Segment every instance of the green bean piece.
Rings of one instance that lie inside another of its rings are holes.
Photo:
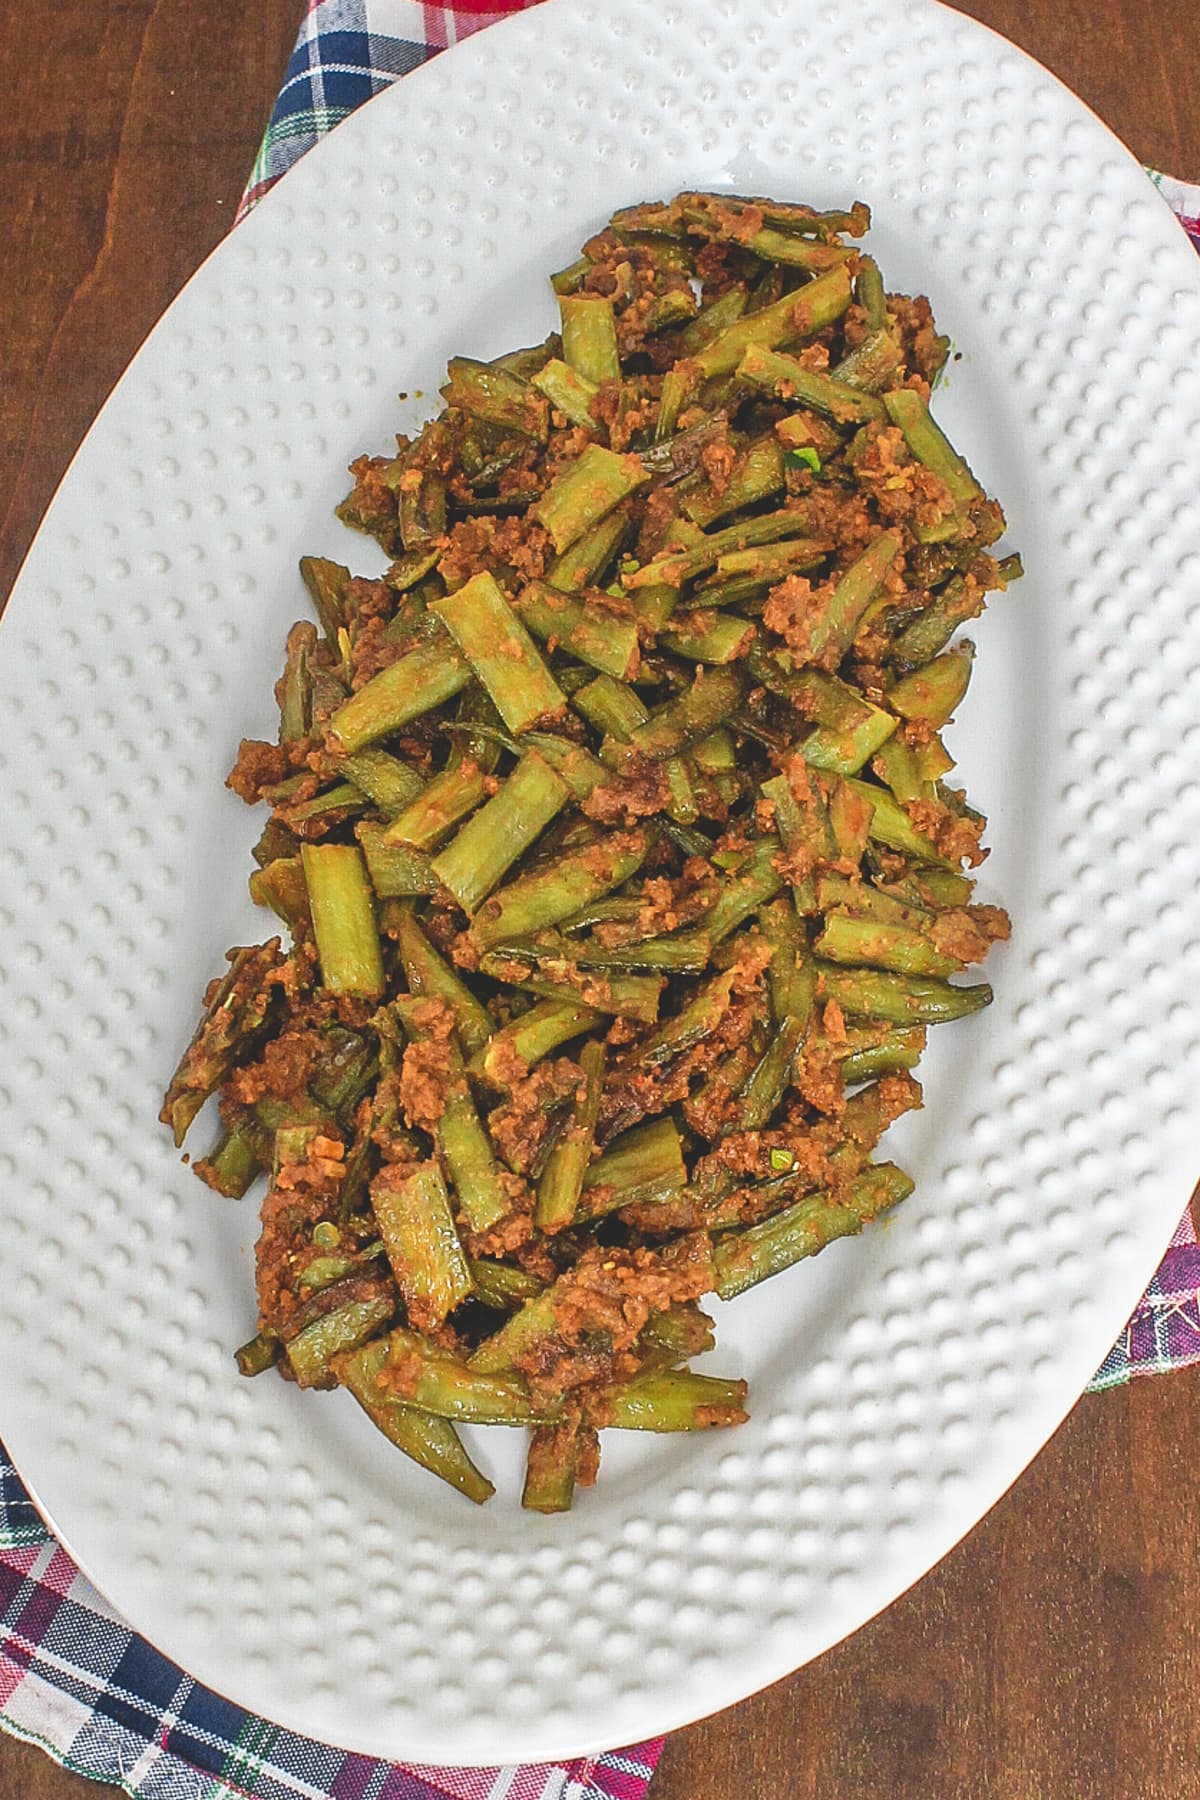
[[[629,745],[637,754],[658,760],[685,752],[724,724],[739,704],[747,685],[744,676],[736,669],[717,667],[699,674],[690,688],[651,714],[648,720],[629,734]]]
[[[545,1514],[565,1513],[570,1509],[582,1461],[585,1455],[595,1453],[596,1435],[593,1428],[579,1420],[565,1418],[559,1421],[535,1427],[529,1444],[521,1504],[523,1508]]]
[[[858,867],[867,853],[874,816],[871,806],[848,780],[827,773],[822,777],[830,829],[835,851],[835,860],[839,859],[844,866]]]
[[[718,520],[779,494],[786,486],[786,467],[783,448],[774,434],[770,433],[748,445],[735,462],[727,484],[719,490],[711,484],[689,494],[684,503],[684,512],[697,525],[706,529]]]
[[[974,881],[958,871],[947,868],[922,868],[886,884],[883,890],[911,904],[933,908],[965,906],[969,903],[974,887]]]
[[[940,980],[861,968],[845,969],[830,963],[819,964],[820,987],[825,998],[835,1000],[847,1016],[885,1021],[898,1025],[937,1024],[968,1016],[991,1004],[993,993],[987,983],[959,987]]]
[[[442,553],[435,543],[433,547],[404,553],[391,564],[384,578],[388,586],[399,594],[407,594],[420,585],[436,567]]]
[[[495,1487],[477,1468],[462,1445],[451,1422],[381,1396],[377,1381],[389,1355],[386,1341],[376,1340],[335,1359],[336,1378],[351,1394],[376,1427],[395,1447],[479,1505],[494,1495]]]
[[[555,1335],[558,1328],[556,1312],[559,1297],[554,1284],[528,1300],[494,1333],[480,1344],[468,1359],[468,1367],[484,1375],[500,1375],[513,1369],[517,1358],[540,1341]]]
[[[694,318],[697,312],[697,303],[690,289],[677,287],[651,297],[646,308],[644,329],[648,336],[680,325]]]
[[[831,371],[837,381],[867,394],[876,394],[893,385],[894,378],[903,365],[903,354],[895,337],[885,329],[874,330]]]
[[[378,1073],[378,1055],[369,1036],[334,1025],[325,1032],[322,1049],[314,1061],[307,1087],[314,1100],[332,1113],[346,1113],[355,1108]]]
[[[415,772],[397,758],[379,749],[365,749],[341,759],[337,770],[390,818],[395,817],[422,792],[425,784]]]
[[[958,626],[979,616],[986,604],[987,588],[961,575],[956,575],[950,579],[929,604],[893,641],[889,654],[890,660],[901,665],[915,666],[928,662],[947,646]]]
[[[511,1210],[511,1202],[489,1136],[481,1123],[458,1045],[451,1041],[448,1047],[448,1068],[442,1096],[443,1108],[432,1129],[436,1145],[451,1178],[462,1216],[472,1231],[486,1232]],[[426,1029],[420,1018],[420,1002],[402,997],[392,1003],[391,1011],[401,1021],[407,1034],[418,1043],[427,1036]],[[482,1052],[486,1055],[493,1038]]]
[[[734,596],[734,582],[741,581],[751,587],[770,587],[798,569],[817,569],[829,554],[829,546],[806,538],[790,538],[786,544],[763,544],[720,554],[714,570],[696,596],[699,605],[727,605]]]
[[[559,294],[563,359],[569,367],[594,386],[605,380],[619,381],[622,375],[612,300],[598,296]]]
[[[940,854],[931,839],[917,830],[900,804],[884,788],[852,778],[849,784],[852,790],[873,808],[869,830],[871,839],[925,862],[947,866],[947,859]]]
[[[848,247],[811,240],[769,227],[765,227],[745,239],[745,248],[763,260],[789,267],[799,268],[812,273],[821,273],[846,263],[854,253]]]
[[[864,703],[865,711],[857,722],[848,727],[819,726],[801,744],[801,754],[804,761],[812,768],[845,777],[856,774],[897,730],[899,722],[895,716],[869,703]]]
[[[713,1034],[724,1019],[729,1009],[736,970],[721,973],[697,991],[678,1014],[666,1020],[631,1052],[631,1066],[654,1068],[664,1065]]]
[[[327,991],[374,998],[383,992],[384,976],[370,879],[361,851],[354,846],[303,844],[301,855],[323,985]]]
[[[488,777],[498,758],[494,753],[479,760],[471,756],[456,757],[426,784],[423,789],[389,824],[382,839],[385,846],[431,852],[447,835],[460,820],[471,814],[485,797]]]
[[[364,800],[360,789],[353,783],[340,783],[307,801],[292,805],[285,802],[277,807],[277,811],[289,826],[298,832],[303,825],[311,821],[321,819],[331,825],[345,822],[356,813],[363,810]]]
[[[697,768],[706,773],[714,774],[735,771],[737,766],[737,755],[733,736],[727,728],[720,727],[693,747],[692,758]],[[707,854],[707,850],[702,845],[698,853]]]
[[[272,1127],[275,1131],[272,1182],[276,1180],[284,1166],[304,1164],[311,1142],[321,1132],[324,1121],[314,1122],[320,1118],[319,1109],[307,1107],[302,1101],[296,1108],[278,1100],[275,1104],[279,1111]],[[265,1126],[269,1122],[262,1112],[260,1102],[255,1114]],[[305,1113],[311,1113],[311,1118],[301,1118]]]
[[[681,548],[669,547],[647,564],[623,577],[622,586],[631,591],[657,584],[679,585],[716,566],[722,556],[783,540],[793,540],[804,531],[804,513],[796,508],[786,508],[775,512],[742,520],[709,535],[700,535],[694,544]],[[814,557],[825,551],[827,545],[809,540]]]
[[[463,357],[453,357],[448,364],[449,381],[440,391],[448,406],[459,408],[506,431],[517,433],[544,443],[548,432],[548,410],[545,397],[515,373]]]
[[[468,1058],[480,1051],[493,1035],[494,1027],[487,1011],[458,974],[429,941],[409,906],[396,913],[394,932],[410,993],[418,999],[438,998],[444,1001],[454,1014],[456,1034]]]
[[[556,295],[571,294],[578,292],[583,282],[594,266],[586,256],[582,256],[566,268],[553,274],[550,278],[551,287]]]
[[[839,1066],[843,1082],[846,1087],[915,1068],[926,1046],[926,1030],[922,1027],[898,1027],[882,1035],[873,1032],[874,1042],[864,1043],[840,1059]],[[847,1038],[854,1043],[854,1032],[850,1031]]]
[[[511,1312],[544,1290],[545,1283],[517,1266],[486,1259],[472,1258],[468,1260],[475,1297],[481,1302],[494,1310]]]
[[[652,938],[610,946],[586,938],[576,942],[541,932],[533,946],[517,939],[502,945],[499,953],[575,963],[582,967],[604,970],[640,970],[670,974],[692,974],[703,971],[710,958],[712,940],[704,929],[683,935]]]
[[[612,610],[574,598],[541,581],[530,582],[513,603],[517,614],[532,633],[544,642],[551,640],[585,664],[620,681],[631,681],[636,676],[639,659],[639,641],[635,618],[622,616],[614,603]]]
[[[483,950],[554,925],[615,888],[635,874],[649,852],[653,833],[642,828],[603,837],[559,856],[552,866],[531,871],[487,899],[472,923],[472,935]]]
[[[829,854],[831,833],[827,830],[827,819],[819,805],[820,794],[814,794],[814,808],[807,814],[799,805],[785,776],[778,775],[762,783],[760,790],[762,797],[773,805],[775,826],[784,849],[795,859],[798,852],[802,862]],[[791,882],[795,910],[803,916],[817,911],[817,894],[812,875]],[[820,827],[814,837],[814,829]]]
[[[736,1425],[746,1421],[747,1382],[713,1377],[686,1370],[663,1370],[641,1375],[622,1385],[605,1389],[599,1398],[597,1418],[605,1427],[661,1433],[686,1431]]]
[[[528,380],[542,367],[547,360],[561,352],[561,341],[557,333],[551,333],[539,344],[506,352],[490,360],[490,366],[507,370]]]
[[[702,307],[699,313],[679,334],[679,347],[683,358],[691,358],[721,335],[726,329],[740,319],[746,310],[748,291],[743,285],[735,285]]]
[[[686,1190],[687,1176],[678,1129],[670,1118],[663,1117],[644,1123],[622,1134],[587,1170],[577,1205],[577,1218],[591,1221],[627,1206],[653,1206],[675,1198]]]
[[[657,477],[666,485],[683,482],[703,467],[705,450],[724,441],[727,434],[726,420],[719,409],[715,409],[685,429],[641,449],[637,454],[642,466],[649,475]],[[634,410],[640,403],[634,398],[629,401],[630,411]],[[630,391],[627,387],[623,392],[628,395]]]
[[[422,896],[436,893],[439,885],[426,853],[387,842],[389,827],[370,821],[362,821],[355,829],[366,862],[371,884],[377,897],[382,900]]]
[[[527,748],[536,750],[554,769],[576,802],[586,799],[601,782],[608,779],[609,771],[591,752],[567,739],[536,731],[526,734],[523,741]]]
[[[528,751],[518,762],[494,797],[484,805],[432,860],[433,871],[467,914],[472,915],[509,869],[527,851],[570,798],[568,787],[536,751]]]
[[[507,1088],[514,1063],[528,1069],[565,1043],[592,1029],[606,1018],[602,1012],[581,1003],[546,1000],[532,1007],[511,1025],[496,1033],[485,1047],[472,1059],[471,1070],[499,1088]]]
[[[855,297],[863,312],[867,326],[873,332],[886,330],[888,320],[885,289],[880,269],[874,258],[864,254],[860,257],[855,284]]]
[[[735,372],[750,344],[772,349],[814,335],[843,316],[852,299],[850,276],[843,264],[774,303],[731,324],[711,342],[700,349],[695,359],[704,378]]]
[[[617,973],[572,979],[568,973],[559,973],[552,963],[544,972],[535,961],[520,978],[513,975],[513,958],[503,952],[483,955],[480,964],[481,972],[509,982],[526,992],[546,998],[568,1001],[581,1000],[598,1011],[649,1023],[657,1022],[664,980],[661,976],[639,973]]]
[[[674,367],[665,373],[660,394],[658,413],[656,419],[654,438],[655,443],[663,443],[669,440],[676,430],[679,414],[688,401],[694,387],[694,378],[686,367]]]
[[[633,732],[649,718],[648,710],[635,691],[629,686],[606,675],[601,675],[578,690],[572,698],[573,707],[599,731],[626,742]]]
[[[370,1185],[371,1206],[392,1271],[411,1320],[425,1329],[439,1325],[471,1293],[471,1278],[453,1220],[446,1188],[438,1164],[431,1162],[412,1167],[385,1164]]]
[[[196,1165],[196,1172],[216,1191],[229,1198],[242,1199],[260,1172],[270,1166],[270,1139],[253,1118],[245,1118],[223,1131],[209,1156]]]
[[[274,1332],[260,1331],[256,1336],[238,1348],[235,1354],[235,1360],[239,1373],[248,1378],[258,1376],[278,1364],[283,1355],[283,1344]]]
[[[471,1092],[460,1065],[456,1063],[443,1112],[435,1130],[435,1139],[451,1176],[461,1212],[472,1231],[486,1232],[511,1210],[511,1199],[503,1183],[502,1172],[493,1152],[490,1140],[479,1118]]]
[[[594,428],[596,424],[591,408],[598,391],[597,384],[561,359],[550,359],[532,379],[532,385],[542,393],[553,408],[565,416],[570,423],[588,429]]]
[[[709,1351],[714,1347],[715,1337],[712,1320],[693,1303],[681,1303],[650,1317],[639,1339],[639,1346],[662,1360],[659,1366],[672,1366]]]
[[[969,685],[975,646],[966,639],[953,649],[914,670],[893,684],[888,691],[889,708],[905,720],[919,720],[936,731],[948,721],[963,698]]]
[[[835,912],[827,915],[823,929],[814,944],[815,953],[828,960],[849,967],[867,967],[907,974],[945,977],[964,968],[963,960],[940,953],[927,936],[905,925],[852,917]]]
[[[349,568],[327,559],[307,556],[300,559],[299,570],[327,640],[336,647],[339,632],[350,625],[348,590],[351,577]]]
[[[394,1309],[392,1300],[386,1296],[376,1296],[368,1299],[349,1301],[320,1317],[286,1342],[285,1348],[287,1359],[300,1387],[308,1388],[332,1384],[332,1359],[340,1353],[354,1349],[378,1332],[390,1319]]]
[[[484,728],[498,718],[486,696],[476,689],[467,691],[459,705],[459,722],[465,729],[454,734],[452,751],[445,768],[431,779],[391,821],[385,842],[431,851],[461,819],[469,815],[487,794],[487,779],[499,762],[501,746]]]
[[[884,404],[872,395],[829,375],[807,369],[795,358],[752,343],[737,368],[738,377],[756,387],[821,413],[840,425],[860,425],[886,417]]]
[[[821,873],[816,882],[818,908],[827,914],[836,911],[855,917],[883,923],[904,925],[919,930],[928,928],[933,916],[931,908],[908,904],[864,880],[839,874]]]
[[[676,654],[688,660],[714,666],[729,664],[743,658],[756,634],[756,628],[752,622],[728,613],[698,611],[686,614],[676,614],[662,637],[663,643]]]
[[[543,1168],[538,1189],[535,1218],[538,1228],[547,1233],[560,1232],[573,1222],[593,1150],[605,1070],[606,1046],[602,1040],[592,1040],[582,1048],[579,1059],[584,1078],[582,1094],[576,1097],[569,1120],[557,1139]]]
[[[297,1277],[297,1287],[308,1293],[324,1290],[353,1272],[356,1267],[355,1259],[349,1255],[316,1257],[306,1265]]]
[[[311,679],[309,664],[318,641],[316,628],[307,620],[294,624],[287,635],[285,669],[276,690],[280,713],[279,742],[284,743],[305,738],[311,729]]]
[[[491,574],[484,570],[451,595],[433,604],[429,610],[441,618],[490,696],[508,729],[518,735],[543,719],[563,712],[566,701],[532,640]]]
[[[426,426],[411,455],[400,459],[403,468],[397,478],[399,524],[402,544],[406,552],[420,551],[445,535],[448,519],[448,495],[445,481],[437,466],[448,448],[449,431],[443,420],[435,420]],[[431,455],[418,460],[417,451],[432,444],[439,446]],[[416,474],[417,480],[410,482],[402,479],[403,474]]]
[[[619,549],[630,528],[629,509],[620,506],[607,514],[552,560],[546,572],[546,582],[560,592],[573,593],[601,578]]]
[[[799,959],[788,984],[789,1000],[788,1009],[779,1022],[770,1043],[742,1089],[738,1113],[739,1129],[758,1130],[766,1125],[781,1102],[791,1080],[797,1054],[809,1031],[815,1008],[816,977],[814,968],[806,955]]]
[[[876,538],[845,572],[830,592],[823,613],[814,620],[808,634],[809,654],[812,659],[837,664],[849,650],[865,613],[879,592],[888,571],[902,546],[899,534],[888,531]]]
[[[918,393],[911,387],[896,387],[882,397],[893,425],[898,425],[913,456],[947,485],[959,516],[982,497],[982,489]],[[939,526],[922,532],[918,526],[918,536],[927,542],[933,542],[945,534]]]
[[[590,443],[576,460],[557,473],[550,486],[529,509],[529,516],[542,524],[549,533],[556,552],[560,555],[607,516],[630,494],[650,478],[637,456],[617,453]],[[554,582],[553,569],[548,578]]]
[[[417,647],[376,675],[339,707],[329,722],[329,732],[337,749],[353,753],[395,732],[446,701],[468,684],[472,673],[470,664],[450,640],[442,636]]]
[[[913,1191],[913,1181],[893,1163],[870,1165],[852,1184],[835,1194],[822,1192],[808,1195],[761,1224],[716,1237],[712,1251],[716,1273],[715,1290],[721,1299],[732,1299],[763,1280],[820,1251],[836,1238],[858,1233],[864,1225],[903,1200]]]
[[[719,945],[764,904],[782,890],[784,882],[774,865],[780,850],[779,840],[772,836],[759,839],[741,867],[720,891],[715,902],[701,918],[698,929],[676,934],[675,942],[695,943],[702,933],[711,946]]]
[[[936,796],[935,784],[923,776],[919,756],[900,735],[893,735],[882,744],[872,758],[871,768],[886,784],[897,801],[904,804],[917,800],[933,800]]]
[[[515,1377],[504,1377],[479,1368],[473,1360],[470,1365],[435,1347],[415,1332],[397,1328],[388,1339],[388,1360],[381,1370],[385,1380],[394,1368],[402,1379],[379,1389],[383,1405],[396,1401],[434,1415],[464,1423],[507,1425],[534,1424],[545,1415],[534,1405],[523,1383]]]
[[[251,874],[248,885],[251,899],[257,904],[268,907],[293,931],[311,926],[308,898],[300,856],[279,858]]]

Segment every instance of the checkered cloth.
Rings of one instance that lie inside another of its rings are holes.
[[[201,1686],[139,1637],[116,1615],[47,1531],[0,1448],[0,1727],[41,1747],[72,1772],[115,1784],[143,1800],[642,1800],[661,1749],[661,1739],[595,1759],[482,1771],[399,1766],[351,1754],[298,1736],[255,1717]]]
[[[200,1686],[129,1630],[48,1533],[0,1446],[0,1728],[43,1747],[62,1766],[149,1800],[642,1800],[661,1751],[661,1739],[594,1760],[485,1771],[402,1767],[351,1754],[298,1737],[242,1710]],[[305,151],[365,100],[458,39],[538,0],[489,0],[446,7],[408,0],[311,0],[239,214],[244,215]],[[1189,1215],[1184,1217],[1155,1279],[1091,1385],[1095,1391],[1200,1360],[1200,1252]],[[1200,250],[1200,191],[1155,174],[1154,179]]]

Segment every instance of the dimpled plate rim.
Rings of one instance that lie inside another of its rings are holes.
[[[820,0],[797,22],[788,0],[560,0],[474,37],[373,102],[321,143],[208,261],[148,340],[78,453],[31,552],[5,621],[2,880],[4,1283],[0,1431],[73,1554],[126,1617],[198,1678],[290,1728],[373,1755],[469,1764],[556,1757],[643,1738],[732,1703],[829,1647],[908,1587],[982,1516],[1059,1423],[1137,1300],[1192,1185],[1188,1108],[1200,1068],[1200,944],[1186,907],[1200,874],[1200,805],[1186,692],[1200,670],[1196,505],[1184,446],[1197,441],[1200,292],[1192,252],[1128,153],[1054,79],[998,37],[927,0]],[[1018,937],[988,968],[999,997],[991,1013],[933,1039],[925,1112],[888,1139],[920,1184],[893,1221],[721,1310],[713,1368],[752,1376],[753,1422],[721,1438],[607,1441],[601,1483],[565,1521],[519,1514],[515,1433],[478,1438],[503,1494],[478,1514],[396,1459],[345,1400],[235,1378],[228,1350],[250,1327],[253,1209],[216,1202],[182,1168],[154,1121],[161,1084],[191,1027],[199,984],[255,923],[239,892],[257,825],[220,787],[238,736],[271,731],[269,685],[299,599],[293,562],[306,549],[373,562],[330,518],[350,454],[387,443],[400,386],[432,393],[451,350],[488,354],[540,335],[551,317],[543,278],[616,203],[704,184],[874,205],[874,245],[894,286],[928,291],[962,353],[938,407],[1008,514],[1031,573],[980,625],[977,681],[953,743],[969,790],[992,820],[981,896],[1010,902]]]

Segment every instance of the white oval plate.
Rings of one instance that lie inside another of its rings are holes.
[[[373,102],[318,147],[207,262],[140,352],[73,463],[23,571],[3,632],[3,1079],[5,1087],[1,1434],[76,1558],[129,1620],[200,1679],[292,1729],[377,1755],[463,1763],[542,1758],[636,1740],[735,1701],[827,1648],[903,1591],[976,1522],[1052,1432],[1122,1326],[1178,1219],[1195,1172],[1190,1103],[1200,1071],[1200,935],[1192,918],[1200,851],[1192,693],[1200,676],[1196,480],[1200,283],[1194,254],[1132,159],[1054,79],[995,36],[935,4],[835,0],[560,0],[473,38]],[[480,1433],[478,1452],[503,1494],[479,1513],[392,1453],[347,1398],[237,1378],[229,1352],[252,1330],[254,1209],[217,1200],[183,1169],[155,1119],[161,1090],[227,944],[265,935],[242,893],[258,821],[221,787],[240,735],[273,731],[271,689],[287,624],[304,609],[294,564],[304,550],[376,564],[331,516],[352,454],[388,443],[400,389],[434,392],[450,352],[486,356],[542,336],[553,319],[546,277],[617,204],[701,185],[875,207],[874,248],[893,287],[928,291],[960,350],[939,412],[1008,512],[1030,574],[981,624],[977,681],[954,743],[970,794],[992,817],[981,896],[1010,904],[1017,936],[991,963],[995,1008],[933,1039],[924,1112],[888,1140],[919,1186],[894,1220],[721,1311],[713,1369],[750,1376],[754,1419],[737,1433],[665,1441],[609,1433],[600,1485],[565,1519],[521,1515],[518,1434]]]

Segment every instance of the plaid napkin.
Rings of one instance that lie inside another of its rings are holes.
[[[200,1686],[130,1630],[84,1577],[46,1529],[0,1446],[0,1727],[45,1749],[58,1763],[84,1776],[114,1783],[143,1800],[642,1800],[662,1749],[661,1739],[595,1759],[487,1771],[406,1767],[354,1755],[302,1738],[255,1717]],[[414,0],[309,0],[304,21],[240,211],[242,217],[306,150],[373,94],[466,35],[539,0],[463,0],[455,6],[419,4]],[[1200,1253],[1189,1212],[1185,1214],[1157,1275],[1091,1386],[1097,1391],[1125,1383],[1135,1374],[1162,1372],[1200,1360]],[[1200,189],[1151,175],[1200,251]]]

